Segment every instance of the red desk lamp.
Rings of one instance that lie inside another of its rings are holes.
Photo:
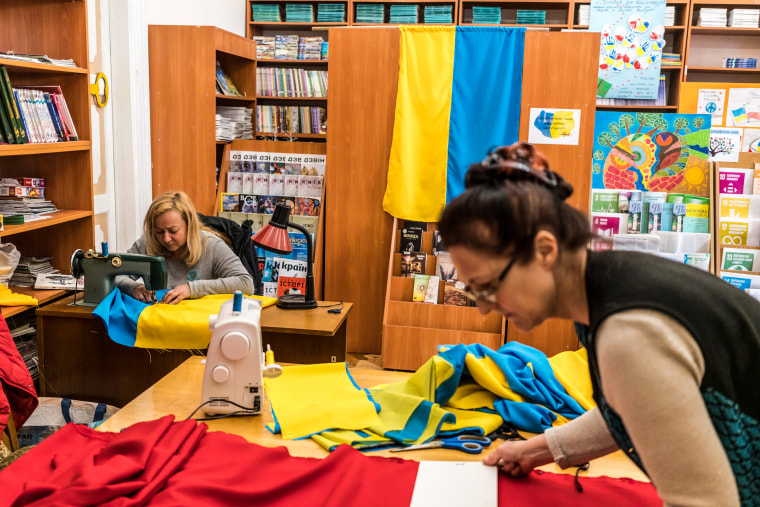
[[[270,222],[252,236],[252,243],[261,248],[275,253],[285,255],[291,252],[292,248],[287,228],[291,227],[299,231],[306,237],[307,253],[306,294],[286,294],[278,297],[277,306],[284,309],[310,309],[318,307],[314,294],[313,259],[313,249],[311,235],[302,225],[289,222],[290,207],[277,202]]]

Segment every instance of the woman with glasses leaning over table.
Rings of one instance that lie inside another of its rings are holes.
[[[648,475],[666,505],[751,505],[760,503],[760,389],[755,386],[760,358],[760,304],[740,290],[699,269],[644,253],[611,251],[593,252],[586,249],[592,235],[587,217],[564,202],[572,193],[572,187],[549,168],[547,160],[529,144],[519,143],[496,150],[481,163],[470,166],[466,176],[466,191],[447,205],[437,227],[468,292],[483,313],[498,311],[520,330],[529,331],[551,317],[574,320],[581,344],[587,348],[590,373],[597,407],[577,419],[525,441],[507,441],[483,460],[516,477],[551,461],[567,468],[621,449]]]

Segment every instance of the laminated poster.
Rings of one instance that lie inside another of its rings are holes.
[[[738,162],[742,143],[742,128],[713,128],[710,130],[709,153],[709,161]]]
[[[722,89],[699,89],[698,95],[697,114],[709,114],[712,116],[711,123],[712,126],[718,126],[722,125],[722,121],[724,109],[726,90]]]
[[[576,109],[531,108],[529,122],[529,135],[528,142],[535,144],[579,145],[579,135],[581,111]]]
[[[726,121],[726,126],[747,127],[760,127],[760,88],[729,88]]]
[[[592,188],[666,192],[671,192],[701,196],[710,196],[709,171],[710,115],[636,112],[597,111],[595,118],[594,145],[592,160]]]
[[[662,51],[666,44],[664,37],[665,0],[591,0],[590,8],[589,31],[601,33],[599,57],[599,73],[598,96],[608,98],[639,99],[657,99],[660,77]]]
[[[744,128],[741,151],[744,152],[756,153],[760,153],[760,128]]]

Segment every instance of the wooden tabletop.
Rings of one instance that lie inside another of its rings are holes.
[[[201,404],[201,389],[205,366],[205,357],[193,356],[128,404],[97,428],[102,431],[117,432],[137,422],[152,420],[172,413],[178,421],[186,418]],[[251,442],[270,447],[285,446],[292,456],[324,458],[328,453],[310,439],[300,440],[283,440],[280,435],[273,435],[264,426],[273,421],[268,402],[264,401],[262,414],[255,416],[206,421],[211,431],[223,431],[241,436]],[[611,455],[592,461],[589,471],[581,474],[593,476],[627,477],[642,481],[648,481],[647,477],[620,451]],[[403,458],[419,461],[425,460],[442,461],[479,461],[484,455],[471,455],[451,450],[428,449],[401,453],[392,453],[388,450],[369,452],[368,455]],[[382,384],[404,380],[410,377],[412,373],[356,368],[351,370],[352,376],[361,387],[367,388]],[[575,473],[575,469],[562,470],[553,463],[540,469],[557,473]],[[495,449],[498,442],[491,444],[490,450]],[[200,410],[195,417],[204,417]]]
[[[261,316],[261,332],[272,332],[329,336],[333,337],[345,320],[352,307],[352,303],[340,303],[325,301],[320,301],[317,308],[308,310],[285,310],[272,305],[263,310]],[[92,313],[94,306],[70,305],[74,300],[75,294],[38,309],[37,315],[52,317],[87,318],[93,318]],[[342,306],[341,313],[328,313],[328,308],[338,308]],[[80,293],[76,295],[77,301],[81,301],[83,295]]]

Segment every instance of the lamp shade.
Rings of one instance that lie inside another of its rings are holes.
[[[285,255],[291,253],[292,247],[287,229],[280,228],[270,224],[267,224],[252,237],[252,241],[256,246],[275,253]]]

